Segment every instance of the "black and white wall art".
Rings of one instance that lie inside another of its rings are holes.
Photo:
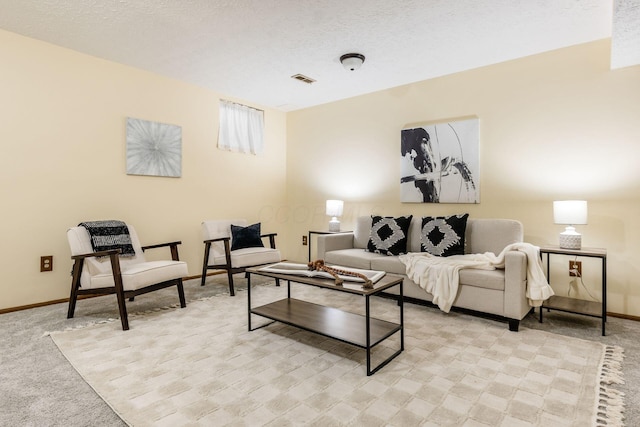
[[[182,134],[180,126],[132,118],[127,118],[126,135],[126,162],[127,174],[134,175],[145,175],[167,177],[181,177],[181,154]]]
[[[479,203],[479,119],[474,117],[404,129],[401,132],[401,171],[400,184],[401,202],[430,203]]]

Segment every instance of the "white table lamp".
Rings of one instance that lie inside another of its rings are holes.
[[[344,203],[342,200],[326,200],[326,215],[333,217],[329,223],[329,231],[334,232],[340,231],[340,223],[338,217],[342,216]]]
[[[583,224],[587,224],[587,213],[588,215],[587,201],[575,200],[567,200],[565,201],[554,201],[553,207],[554,209],[554,222],[557,224],[563,224],[567,225],[566,230],[559,235],[559,244],[560,248],[569,249],[581,249],[581,234],[576,231],[574,225]]]

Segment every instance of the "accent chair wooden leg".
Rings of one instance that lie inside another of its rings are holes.
[[[72,288],[69,300],[69,304],[67,316],[68,319],[73,318],[74,316],[75,309],[77,297],[77,290],[78,289]]]
[[[206,277],[206,266],[203,270],[203,272],[201,276],[201,286],[203,286],[205,285]]]
[[[186,303],[182,279],[178,279],[176,286],[177,286],[180,303],[181,308],[185,308],[186,307]]]
[[[82,271],[83,261],[82,259],[78,259],[74,262],[73,271],[71,289],[70,294],[68,311],[67,318],[73,318],[78,294],[78,290],[80,282],[80,278]]]
[[[228,269],[227,270],[228,276],[229,288],[230,296],[235,296],[234,288],[233,275],[233,274],[230,268]]]
[[[124,288],[121,273],[120,266],[117,254],[110,256],[112,271],[114,282],[121,321],[123,331],[129,329],[127,310],[126,307],[126,300]]]
[[[119,290],[120,291],[116,291],[117,300],[118,304],[122,327],[123,330],[129,330],[128,317],[126,306],[126,298],[123,291]]]
[[[205,284],[208,267],[208,263],[210,251],[211,243],[205,243],[205,248],[204,255],[202,272],[201,279],[201,286],[204,286]]]

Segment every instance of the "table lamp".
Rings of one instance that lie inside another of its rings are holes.
[[[326,200],[326,215],[333,217],[329,223],[329,231],[336,232],[340,231],[340,223],[338,217],[342,216],[344,203],[342,200]]]
[[[564,201],[554,201],[553,207],[554,209],[554,222],[557,224],[563,224],[567,225],[566,230],[559,235],[559,244],[560,248],[569,249],[581,249],[581,234],[576,231],[574,225],[581,224],[587,224],[587,201],[575,200],[566,200]]]

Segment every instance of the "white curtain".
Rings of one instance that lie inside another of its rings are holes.
[[[220,100],[220,120],[219,127],[218,148],[237,152],[257,154],[262,154],[264,147],[264,112],[244,105],[234,103],[229,101]]]

